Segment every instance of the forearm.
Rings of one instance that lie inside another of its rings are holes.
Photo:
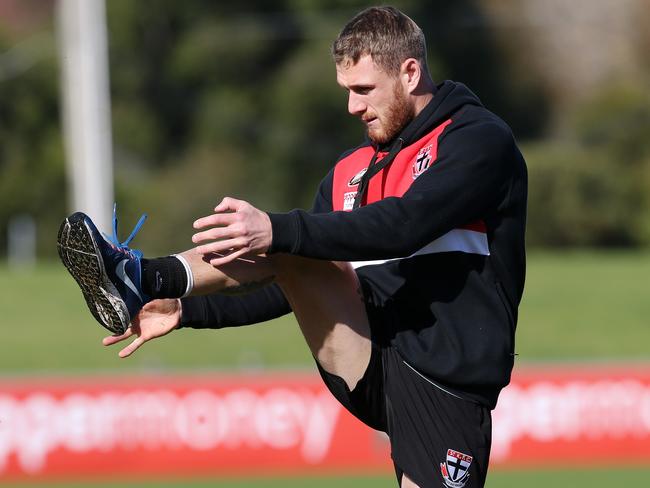
[[[182,315],[180,327],[203,328],[211,328],[215,329],[247,325],[267,321],[284,315],[292,311],[279,286],[272,284],[246,295],[232,296],[217,294],[187,297],[182,299]]]
[[[349,212],[342,211],[316,215],[300,210],[294,210],[285,214],[270,214],[274,238],[270,253],[281,252],[295,254],[311,258],[341,261],[351,261],[399,257],[417,249],[425,236],[421,229],[413,226],[418,219],[419,208],[410,213],[405,205],[397,199],[388,199],[381,202]],[[398,233],[400,238],[391,238]]]

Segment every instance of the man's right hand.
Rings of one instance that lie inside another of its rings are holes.
[[[133,319],[130,325],[124,334],[105,337],[102,342],[106,347],[127,339],[135,335],[136,339],[118,353],[121,358],[128,357],[142,345],[149,340],[166,335],[176,328],[180,325],[181,313],[181,304],[179,299],[157,299],[146,304]]]

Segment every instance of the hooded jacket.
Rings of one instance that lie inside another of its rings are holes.
[[[393,345],[407,364],[437,385],[457,395],[494,408],[500,390],[508,384],[514,360],[514,339],[518,307],[523,291],[525,271],[524,241],[527,193],[526,165],[507,124],[480,104],[478,98],[463,84],[447,81],[439,85],[430,103],[385,147],[374,147],[369,141],[343,154],[321,183],[311,211],[297,210],[282,214],[269,214],[274,237],[269,253],[281,252],[321,259],[351,262],[364,284],[365,298],[377,313],[370,317],[375,338]],[[217,328],[265,321],[291,311],[278,286],[272,286],[243,297],[210,296],[184,299],[182,326]]]

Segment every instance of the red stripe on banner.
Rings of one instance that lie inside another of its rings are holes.
[[[315,374],[215,375],[205,376],[168,376],[14,379],[0,379],[0,481],[104,478],[108,477],[225,476],[249,475],[252,466],[258,475],[287,475],[392,472],[387,437],[363,425],[337,403]],[[650,461],[650,366],[562,366],[554,367],[517,367],[511,384],[502,393],[493,416],[492,465],[499,467],[526,466],[586,466],[607,463],[619,466],[646,464]]]
[[[493,416],[493,443],[491,460],[494,465],[511,466],[536,466],[559,467],[614,465],[620,466],[647,465],[650,461],[650,365],[604,365],[595,365],[516,368],[511,384],[502,393]]]
[[[16,479],[85,478],[94,476],[239,475],[248,473],[252,465],[259,473],[282,474],[328,471],[348,472],[363,469],[390,469],[386,439],[346,413],[314,375],[230,376],[210,377],[158,377],[57,380],[23,380],[19,383],[5,380],[0,383],[0,480]]]

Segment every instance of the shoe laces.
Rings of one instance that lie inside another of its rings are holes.
[[[104,235],[118,251],[122,252],[133,258],[142,258],[143,254],[140,250],[132,249],[128,246],[137,234],[147,218],[147,214],[143,213],[130,234],[125,241],[121,242],[119,241],[117,229],[118,227],[117,208],[117,204],[114,203],[112,223],[113,227],[113,236]]]

